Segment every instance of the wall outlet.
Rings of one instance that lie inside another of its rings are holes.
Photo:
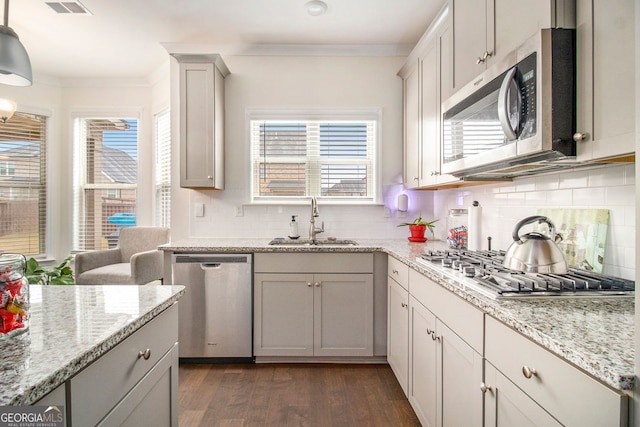
[[[203,203],[195,203],[195,217],[204,217],[205,215],[205,204]]]
[[[235,208],[235,216],[238,217],[243,217],[244,215],[244,207],[241,205],[237,205]]]

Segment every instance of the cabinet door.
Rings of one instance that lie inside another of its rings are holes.
[[[314,356],[373,356],[373,274],[315,274],[314,279]]]
[[[313,356],[313,274],[255,274],[254,279],[254,355],[259,356]]]
[[[388,280],[388,337],[387,360],[400,384],[405,394],[407,394],[408,376],[408,343],[409,337],[408,332],[409,328],[408,303],[408,292],[392,279]]]
[[[421,118],[422,133],[421,144],[420,187],[433,184],[438,181],[437,180],[440,169],[440,137],[439,126],[440,103],[437,78],[439,61],[438,57],[437,40],[434,39],[428,46],[421,59],[421,65],[420,69],[422,85],[421,98],[422,109]]]
[[[162,358],[151,370],[118,404],[97,426],[104,427],[111,426],[132,427],[143,426],[178,427],[178,371],[179,367],[178,356],[178,344],[176,343],[173,349]]]
[[[485,52],[492,55],[494,51],[493,4],[493,0],[452,0],[453,8],[454,48],[454,68],[453,72],[454,78],[453,84],[456,91],[462,87],[483,71],[486,67],[485,62],[478,63],[478,58],[483,58]]]
[[[478,353],[443,323],[438,318],[435,339],[440,343],[438,358],[439,371],[442,374],[437,376],[440,399],[437,406],[442,409],[437,425],[446,426],[482,426],[483,406],[483,396],[478,386],[482,381],[483,377],[482,356]],[[464,402],[464,410],[461,410],[461,402]]]
[[[585,139],[577,144],[578,160],[584,161],[624,155],[635,152],[634,130],[635,126],[635,70],[633,54],[635,47],[634,0],[613,0],[605,2],[588,0],[577,0],[576,8],[577,24],[577,132],[588,135]]]
[[[515,426],[526,427],[560,426],[562,425],[539,405],[511,382],[489,362],[485,362],[485,379],[484,384],[487,388],[484,394],[484,421],[486,426],[505,427]]]
[[[420,104],[421,100],[420,93],[421,88],[420,83],[419,61],[416,61],[415,65],[410,72],[404,79],[404,183],[406,188],[417,188],[419,185],[421,167],[420,163],[421,119],[420,113],[421,109]]]
[[[408,398],[414,410],[422,425],[426,427],[436,427],[437,401],[436,389],[437,367],[436,357],[437,353],[436,342],[433,338],[436,327],[436,319],[434,315],[414,298],[410,296],[409,374]]]

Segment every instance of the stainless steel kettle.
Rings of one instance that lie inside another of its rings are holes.
[[[535,273],[549,273],[564,274],[568,272],[568,267],[564,256],[556,243],[562,240],[562,236],[555,233],[555,227],[549,218],[542,216],[532,216],[521,220],[516,226],[513,232],[513,237],[514,241],[506,252],[503,265],[508,268],[521,271]],[[525,225],[534,223],[536,222],[545,222],[548,224],[550,237],[538,232],[531,232],[519,237],[520,228]]]

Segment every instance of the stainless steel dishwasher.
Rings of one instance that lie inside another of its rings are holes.
[[[249,362],[253,360],[252,341],[252,254],[245,254],[177,253],[172,256],[173,283],[186,286],[185,294],[179,301],[179,357],[182,362],[198,363],[240,361]]]

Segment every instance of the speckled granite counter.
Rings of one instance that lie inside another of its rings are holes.
[[[165,251],[174,252],[364,252],[382,251],[394,257],[425,275],[485,312],[515,329],[552,352],[618,390],[631,390],[634,386],[634,298],[613,298],[577,299],[567,298],[548,300],[492,300],[471,290],[460,289],[454,282],[435,273],[414,262],[415,258],[428,249],[443,249],[444,242],[411,243],[403,239],[380,240],[370,239],[357,239],[359,246],[322,245],[318,247],[269,245],[269,239],[224,239],[199,238],[173,242],[163,247]]]
[[[184,287],[180,286],[61,286],[47,286],[31,285],[30,290],[31,311],[29,332],[0,342],[0,405],[13,405],[32,404],[51,391],[140,328],[178,300],[184,294]]]

